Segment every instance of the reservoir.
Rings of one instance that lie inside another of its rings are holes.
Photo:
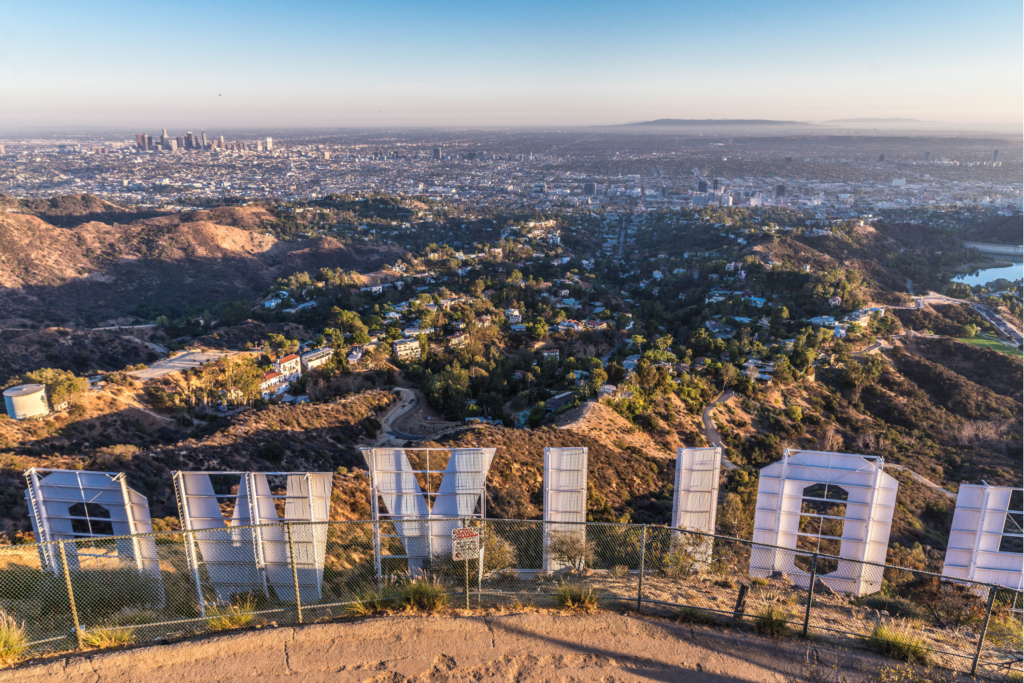
[[[1012,281],[1024,279],[1024,263],[1017,263],[1009,266],[991,268],[974,271],[970,273],[958,276],[952,279],[953,282],[962,282],[972,286],[979,285],[983,285],[1001,278]]]

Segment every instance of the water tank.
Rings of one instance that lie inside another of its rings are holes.
[[[8,415],[14,419],[18,420],[47,415],[49,411],[44,385],[39,384],[26,384],[7,389],[3,393]]]

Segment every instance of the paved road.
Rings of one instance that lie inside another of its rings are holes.
[[[530,613],[480,616],[398,616],[298,627],[270,628],[122,651],[55,659],[47,663],[0,671],[0,683],[189,683],[200,680],[221,683],[301,681],[305,683],[373,681],[382,683],[482,681],[614,681],[618,683],[721,683],[734,682],[781,683],[798,673],[811,648],[832,665],[827,645],[810,645],[799,639],[767,639],[739,629],[714,629],[638,615],[600,612],[588,615]],[[875,680],[879,669],[893,661],[860,651],[845,651],[839,659],[839,669],[829,674],[853,683]]]
[[[612,350],[606,354],[600,357],[600,359],[603,363],[607,363],[612,355],[620,348],[622,339],[620,334],[616,333],[616,343]]]
[[[394,421],[403,416],[417,406],[418,402],[416,394],[411,390],[399,387],[395,387],[402,397],[399,403],[391,409],[381,422],[382,423],[381,436],[375,445],[380,445],[392,436],[408,440],[420,440],[425,437],[420,436],[408,435],[394,428],[393,425]]]
[[[725,447],[720,433],[716,427],[710,414],[715,404],[725,402],[735,395],[734,391],[730,389],[724,392],[706,406],[702,414],[702,419],[706,437],[709,442],[722,448],[723,453],[722,460],[722,466],[729,471],[738,467],[729,461],[724,455]]]

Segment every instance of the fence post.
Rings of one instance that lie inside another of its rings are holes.
[[[808,595],[802,634],[805,639],[808,635],[809,619],[813,600],[814,586],[816,579],[816,573],[818,556],[815,552],[812,558],[812,563]]]
[[[642,532],[640,566],[638,585],[637,606],[637,612],[642,614],[642,598],[643,582],[645,567],[646,527],[646,525],[642,525]]]
[[[83,638],[74,598],[70,574],[66,556],[65,545],[66,541],[59,541],[59,547],[62,565],[65,578],[66,584],[76,637],[79,649],[83,649]]]
[[[380,520],[376,520],[372,523],[373,527],[375,568],[376,576],[378,587],[378,592],[382,591],[381,549],[380,536]]]
[[[997,591],[997,587],[993,584],[990,588],[990,592],[985,619],[984,620],[972,664],[971,675],[974,676],[978,666],[992,611]]]
[[[287,537],[290,559],[291,557],[291,566],[297,609],[298,621],[299,625],[303,623],[301,600],[297,572],[296,560],[292,534],[292,526],[291,522],[286,522]]]

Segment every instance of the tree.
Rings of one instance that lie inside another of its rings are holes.
[[[978,326],[972,323],[968,323],[960,328],[960,333],[962,337],[971,338],[977,335],[979,330]]]
[[[723,388],[728,388],[736,383],[739,378],[739,372],[735,366],[730,363],[724,363],[721,367],[720,374],[723,384]]]
[[[630,337],[630,342],[631,346],[636,347],[637,351],[641,350],[643,344],[646,343],[646,339],[642,335],[638,334],[635,334]]]
[[[547,332],[547,326],[541,321],[536,321],[527,325],[527,333],[530,338],[535,341],[539,341],[543,339]]]
[[[606,372],[600,367],[596,367],[591,370],[590,376],[587,382],[587,390],[590,395],[597,395],[602,385],[603,386],[607,382],[608,376]]]
[[[784,306],[780,306],[773,309],[772,317],[785,320],[789,318],[789,313],[788,309]]]
[[[51,368],[43,368],[38,370],[25,373],[22,378],[22,383],[34,383],[44,385],[51,407],[73,402],[80,394],[88,390],[89,384],[87,379],[76,377],[73,372]]]

